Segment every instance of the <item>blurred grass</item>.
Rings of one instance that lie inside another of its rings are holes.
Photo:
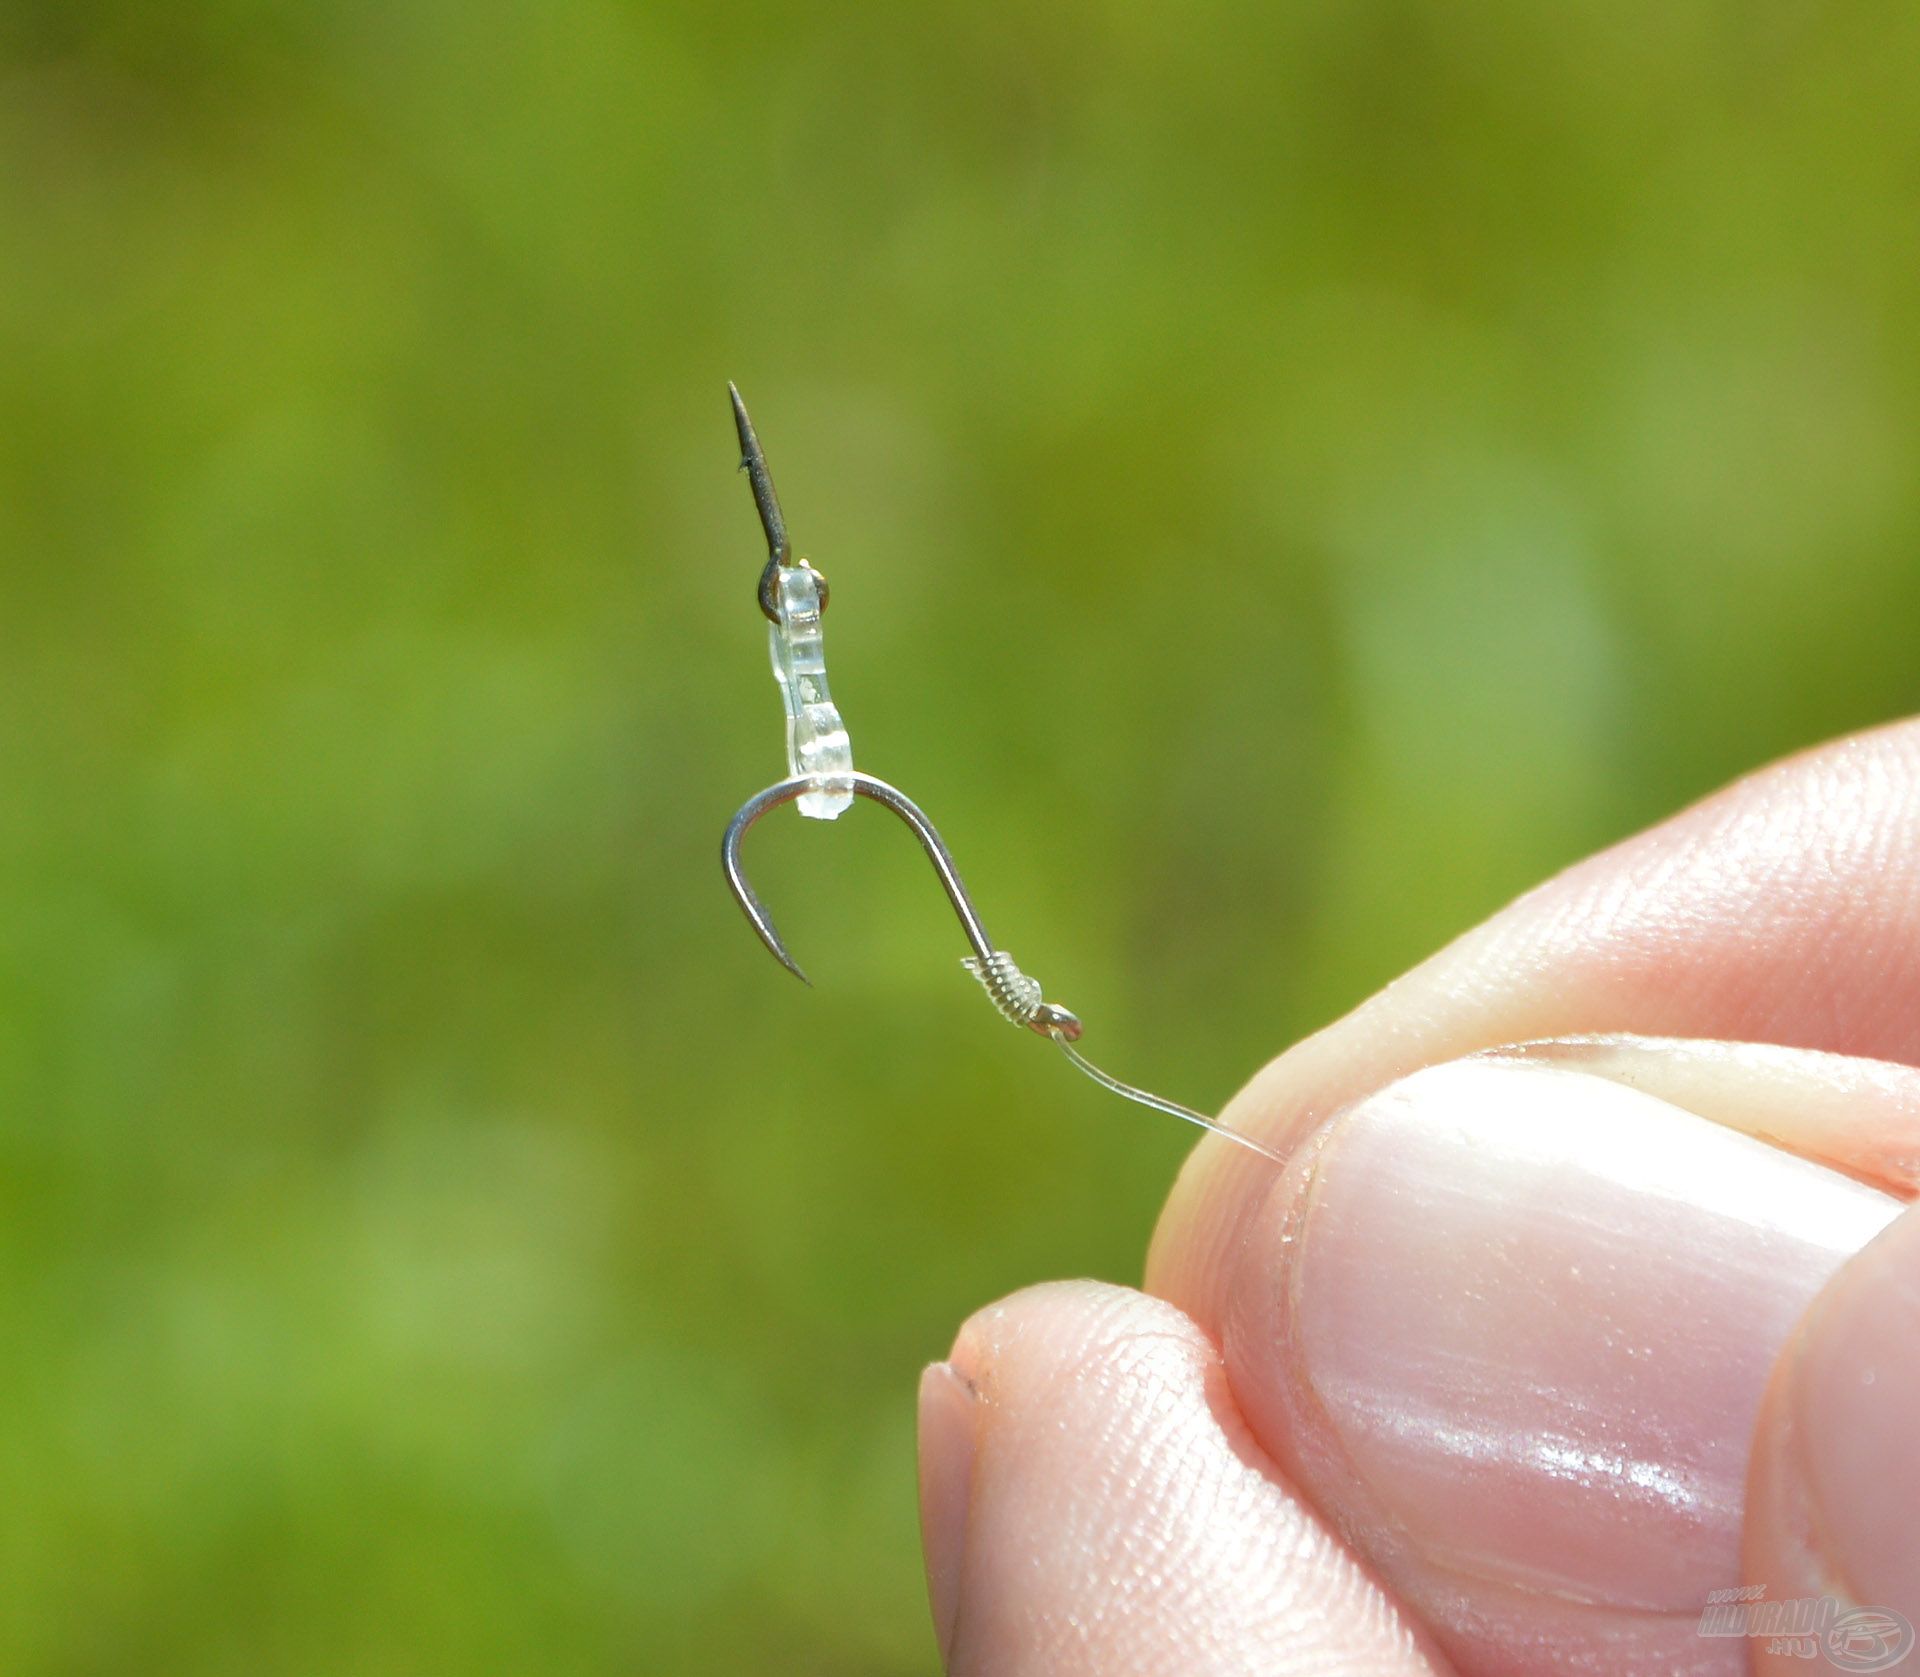
[[[600,0],[177,5],[12,3],[0,26],[0,1256],[0,1669],[10,1673],[907,1673],[931,1666],[911,1511],[911,1384],[969,1308],[1028,1279],[1082,1271],[1129,1279],[1184,1136],[1080,1083],[991,1018],[953,962],[958,938],[913,846],[876,815],[756,834],[756,867],[819,991],[786,982],[743,930],[712,865],[723,819],[782,766],[752,589],[762,554],[723,399],[731,375],[752,402],[799,542],[835,579],[831,666],[862,765],[902,781],[942,822],[995,929],[1085,1015],[1115,1070],[1200,1103],[1545,872],[1766,757],[1915,705],[1920,377],[1918,16],[1866,8],[1358,3],[651,7]]]

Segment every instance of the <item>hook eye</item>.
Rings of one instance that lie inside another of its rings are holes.
[[[770,622],[777,626],[780,622],[777,606],[779,585],[778,574],[783,564],[778,557],[770,557],[760,576],[757,593],[760,609]],[[804,558],[797,563],[811,572],[818,582],[820,612],[824,613],[830,601],[830,588],[825,575]]]

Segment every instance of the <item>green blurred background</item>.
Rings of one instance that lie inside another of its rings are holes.
[[[834,579],[830,668],[862,765],[903,783],[943,824],[997,933],[1090,1021],[1089,1047],[1122,1075],[1211,1106],[1278,1050],[1552,869],[1771,755],[1912,707],[1920,616],[1920,13],[1896,8],[1443,0],[649,5],[590,0],[152,5],[10,0],[0,14],[0,1274],[0,1672],[34,1674],[918,1673],[932,1668],[912,1501],[912,1386],[967,1310],[1029,1280],[1079,1272],[1130,1279],[1186,1134],[1103,1094],[996,1020],[957,966],[958,932],[907,835],[867,805],[832,827],[782,814],[754,836],[756,874],[819,988],[795,986],[756,947],[719,882],[715,842],[735,804],[785,770],[753,586],[764,554],[724,400],[732,376],[751,402],[798,542]]]

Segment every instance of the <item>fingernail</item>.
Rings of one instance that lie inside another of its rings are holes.
[[[1855,1057],[1768,1044],[1610,1035],[1542,1040],[1490,1051],[1487,1058],[1518,1059],[1618,1082],[1839,1170],[1905,1199],[1920,1190],[1920,1149],[1915,1140],[1915,1111],[1920,1108],[1920,1069]]]
[[[1609,1080],[1515,1062],[1462,1061],[1424,1071],[1368,1099],[1333,1126],[1287,1216],[1275,1220],[1254,1257],[1281,1278],[1265,1331],[1278,1337],[1277,1378],[1291,1383],[1289,1424],[1304,1434],[1293,1453],[1390,1575],[1410,1564],[1556,1597],[1648,1611],[1698,1612],[1706,1590],[1735,1581],[1747,1453],[1768,1370],[1801,1313],[1832,1272],[1895,1214],[1891,1199],[1811,1162]]]
[[[1910,1211],[1844,1267],[1811,1309],[1795,1355],[1787,1404],[1789,1471],[1796,1462],[1804,1476],[1810,1540],[1832,1586],[1859,1605],[1893,1609],[1920,1621],[1920,1218]]]
[[[950,1363],[934,1363],[924,1370],[919,1388],[918,1431],[920,1518],[929,1598],[943,1663],[950,1663],[958,1615],[976,1437],[975,1398],[971,1387]]]

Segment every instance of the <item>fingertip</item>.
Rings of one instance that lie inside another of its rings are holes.
[[[1920,1209],[1909,1209],[1846,1264],[1814,1302],[1775,1372],[1756,1432],[1750,1473],[1746,1555],[1749,1574],[1776,1598],[1831,1592],[1845,1605],[1882,1609],[1920,1626],[1920,1544],[1915,1544],[1915,1511],[1920,1502]]]
[[[943,1661],[950,1660],[959,1607],[977,1433],[977,1403],[974,1388],[951,1362],[930,1364],[923,1372],[918,1397],[918,1443],[920,1519],[929,1602]]]
[[[1198,1353],[1210,1345],[1197,1327],[1176,1309],[1122,1286],[1089,1279],[1043,1282],[1020,1290],[975,1312],[961,1325],[947,1362],[989,1403],[1010,1380],[1024,1385],[1042,1377],[1060,1377],[1085,1370],[1093,1355],[1114,1341],[1148,1326],[1189,1342]]]
[[[1190,1320],[1165,1302],[1125,1289],[1085,1280],[1030,1288],[978,1313],[961,1329],[949,1361],[923,1377],[923,1476],[930,1584],[950,1672],[1073,1677],[1124,1670],[1145,1677],[1190,1677],[1293,1666],[1306,1650],[1357,1674],[1429,1677],[1439,1667],[1327,1527],[1295,1497],[1250,1439],[1229,1398],[1217,1350]]]

